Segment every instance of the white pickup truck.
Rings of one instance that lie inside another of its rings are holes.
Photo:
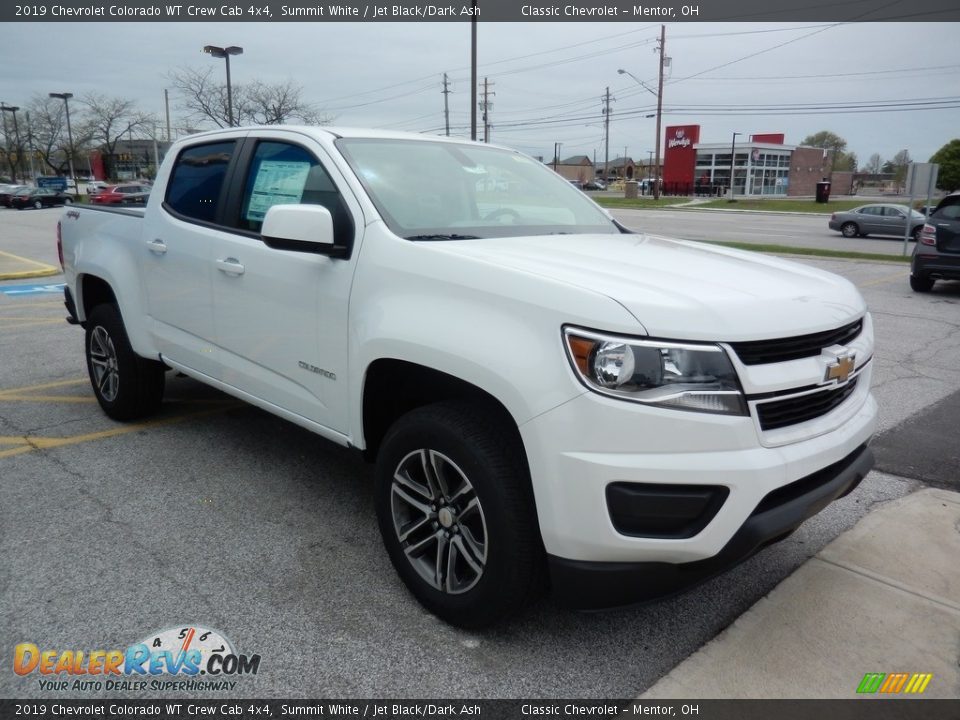
[[[790,533],[806,519],[856,487],[874,462],[868,446],[878,412],[870,391],[874,337],[871,318],[857,289],[837,276],[768,256],[632,233],[544,165],[513,150],[446,138],[316,127],[259,127],[192,135],[170,148],[145,209],[69,207],[59,228],[69,320],[85,328],[85,350],[93,390],[105,413],[121,421],[156,411],[172,368],[376,460],[376,510],[383,541],[399,575],[422,604],[451,623],[474,628],[519,611],[547,588],[570,607],[588,609],[628,605],[679,591],[730,567]]]

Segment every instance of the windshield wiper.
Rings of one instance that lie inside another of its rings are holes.
[[[459,240],[480,239],[479,236],[472,235],[450,234],[424,234],[418,235],[408,236],[404,239],[416,241],[434,241]]]

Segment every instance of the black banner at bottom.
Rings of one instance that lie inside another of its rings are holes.
[[[69,718],[111,718],[118,720],[138,718],[234,720],[250,720],[268,718],[326,719],[333,717],[382,719],[437,718],[466,718],[492,720],[523,718],[608,718],[631,717],[658,718],[692,718],[698,720],[868,720],[957,720],[960,716],[960,699],[952,700],[865,697],[851,700],[458,700],[392,700],[388,699],[350,700],[158,700],[0,700],[0,719],[27,718],[34,720]]]

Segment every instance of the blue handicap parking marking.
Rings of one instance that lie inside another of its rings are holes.
[[[16,285],[0,286],[0,293],[13,296],[39,294],[58,294],[62,293],[66,283],[54,284],[36,285],[32,284],[24,285]]]

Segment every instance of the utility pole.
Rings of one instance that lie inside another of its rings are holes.
[[[448,95],[451,92],[448,88],[448,77],[446,71],[443,76],[443,89],[442,93],[444,96],[444,108],[445,124],[446,136],[450,136],[449,113]]]
[[[472,0],[471,31],[471,137],[472,141],[476,141],[477,137],[477,86],[478,82],[477,73],[477,0]]]
[[[483,113],[482,117],[484,126],[484,134],[483,139],[484,143],[488,143],[490,134],[489,111],[492,110],[493,104],[489,100],[489,95],[495,95],[495,92],[491,92],[489,88],[491,84],[488,82],[488,78],[485,77],[483,87],[483,99],[481,106]]]
[[[603,113],[604,117],[605,147],[604,182],[607,182],[609,175],[609,137],[610,105],[611,99],[609,87],[607,85],[604,99],[604,106]]]
[[[558,142],[555,142],[554,159],[553,166],[554,164],[554,171],[556,172],[558,171],[559,153],[560,147],[562,147],[562,143]]]
[[[661,25],[661,34],[657,50],[659,53],[659,64],[656,121],[655,169],[654,182],[654,199],[660,199],[660,164],[661,132],[664,67],[665,35],[665,25]]]

